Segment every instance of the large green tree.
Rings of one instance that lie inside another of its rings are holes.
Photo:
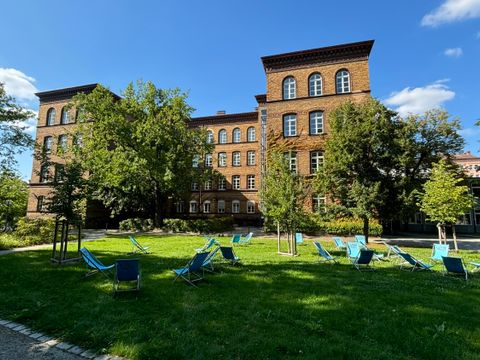
[[[0,172],[0,231],[10,231],[14,228],[15,224],[19,218],[25,216],[27,208],[28,192],[28,184],[24,181],[14,172],[5,170],[5,171]]]
[[[205,130],[189,128],[189,121],[193,108],[186,102],[187,95],[177,90],[166,90],[160,89],[150,82],[138,82],[136,86],[130,83],[123,93],[122,98],[117,98],[106,88],[99,86],[91,94],[79,94],[75,100],[75,106],[80,110],[80,121],[84,124],[79,128],[82,135],[82,157],[89,174],[91,185],[96,189],[95,196],[116,212],[127,210],[153,214],[155,226],[162,226],[168,199],[182,197],[190,188],[194,172],[192,161],[195,156],[212,152],[214,145],[208,144]]]
[[[21,121],[23,121],[33,117],[35,115],[30,111],[26,110],[16,103],[14,98],[8,95],[5,90],[4,85],[0,82],[0,171],[12,169],[16,163],[15,156],[33,147],[34,141],[30,135],[25,132],[26,127],[21,124]]]

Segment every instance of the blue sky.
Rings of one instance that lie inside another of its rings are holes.
[[[328,1],[249,1],[181,1],[177,0],[149,1],[104,0],[100,1],[34,1],[16,0],[2,3],[0,61],[0,81],[6,83],[7,91],[29,108],[38,110],[38,103],[32,92],[97,82],[108,86],[117,93],[131,81],[138,79],[150,80],[163,88],[178,87],[189,92],[191,105],[196,108],[195,116],[214,114],[218,110],[225,110],[229,113],[251,111],[256,105],[254,95],[265,92],[265,79],[260,56],[371,39],[376,41],[370,58],[370,69],[372,94],[402,112],[421,112],[432,107],[442,106],[462,121],[467,144],[465,149],[478,154],[480,129],[473,124],[480,116],[478,85],[480,81],[478,67],[480,56],[480,0]],[[31,176],[31,155],[20,156],[20,171],[26,180]]]

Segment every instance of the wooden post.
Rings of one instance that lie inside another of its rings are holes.
[[[55,226],[53,238],[53,246],[52,255],[52,259],[53,261],[56,257],[56,247],[58,232],[59,223],[57,219]]]
[[[81,244],[81,223],[79,220],[78,225],[78,240],[77,238],[78,242],[78,254],[80,254]]]
[[[458,252],[458,245],[457,243],[456,230],[454,222],[452,225],[452,233],[454,242],[455,252],[459,253]]]
[[[280,253],[280,224],[278,220],[277,222],[277,241],[278,253]]]

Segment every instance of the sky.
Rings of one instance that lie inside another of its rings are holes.
[[[306,1],[260,0],[225,1],[217,0],[189,1],[171,0],[151,1],[106,0],[86,1],[50,0],[37,1],[15,0],[0,0],[0,81],[5,84],[7,92],[25,107],[38,112],[38,101],[34,92],[93,83],[101,83],[120,95],[130,81],[151,80],[160,88],[178,87],[189,93],[189,103],[196,109],[194,116],[212,115],[220,109],[231,113],[252,111],[256,105],[254,95],[266,92],[265,74],[260,60],[261,56],[372,39],[375,43],[370,58],[371,94],[402,114],[420,113],[440,106],[462,121],[462,133],[466,141],[465,149],[479,155],[480,127],[473,125],[480,117],[480,70],[480,0],[405,0],[401,1],[367,0]],[[32,159],[29,153],[19,157],[19,171],[26,180],[30,180]],[[36,119],[26,122],[27,130],[34,136]]]

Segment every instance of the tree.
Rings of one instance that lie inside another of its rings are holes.
[[[19,105],[15,101],[11,96],[7,95],[3,84],[0,82],[0,171],[11,170],[14,166],[16,164],[15,155],[33,147],[34,141],[31,136],[25,132],[25,126],[21,125],[21,121],[23,121],[33,117],[33,113],[24,109]]]
[[[419,205],[421,210],[426,214],[429,220],[438,222],[439,240],[446,239],[445,232],[445,227],[448,223],[452,226],[455,250],[458,251],[458,247],[456,237],[455,224],[460,216],[464,214],[471,209],[474,204],[474,197],[469,192],[468,186],[460,184],[465,181],[459,175],[455,168],[442,159],[438,163],[434,164],[429,179],[423,186],[424,192],[421,196]]]
[[[276,151],[271,151],[268,155],[268,165],[260,195],[262,203],[262,212],[265,217],[277,224],[277,230],[278,250],[280,254],[280,230],[287,232],[288,250],[288,254],[292,255],[296,255],[296,245],[294,233],[298,226],[303,215],[303,208],[305,197],[305,190],[303,178],[294,172],[291,171],[288,162],[283,153]]]
[[[18,175],[10,171],[4,171],[0,173],[0,231],[12,231],[19,218],[25,216],[27,208],[28,194],[28,186],[26,182],[21,179]]]
[[[116,212],[125,210],[153,214],[155,226],[162,226],[168,198],[180,198],[190,188],[193,175],[192,161],[195,156],[212,152],[213,145],[207,143],[207,138],[204,130],[189,128],[188,123],[193,109],[186,102],[186,95],[178,90],[164,90],[156,88],[154,84],[138,82],[136,88],[131,83],[125,90],[122,98],[117,98],[106,88],[99,86],[90,94],[79,94],[75,99],[75,106],[80,110],[80,121],[84,124],[79,128],[83,136],[82,158],[89,175],[90,182],[95,189],[95,196]]]

